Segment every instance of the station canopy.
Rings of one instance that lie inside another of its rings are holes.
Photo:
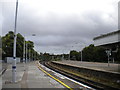
[[[97,46],[101,46],[107,48],[111,48],[109,49],[116,48],[118,45],[120,48],[120,30],[119,30],[105,34],[103,34],[94,38],[93,37],[94,43],[94,45]]]

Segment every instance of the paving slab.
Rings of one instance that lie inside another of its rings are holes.
[[[12,65],[10,64],[9,63],[6,71],[2,76],[2,88],[21,88],[21,86],[20,82],[22,79],[22,77],[24,73],[24,67],[22,63],[18,63],[20,64],[17,64],[16,73],[16,83],[12,83]]]
[[[37,68],[35,67],[37,66],[33,65],[35,63],[30,63],[31,65],[29,65],[28,76],[27,78],[28,88],[61,88],[62,87],[63,89],[63,86],[48,76],[40,70]]]
[[[18,88],[16,89],[25,88],[30,88],[28,89],[35,88],[64,88],[62,85],[53,79],[51,78],[43,72],[42,71],[38,69],[37,64],[36,66],[35,62],[30,62],[26,64],[20,63],[17,64],[17,68],[16,73],[17,74],[16,77],[17,75],[16,79],[16,83],[12,83],[11,80],[12,82],[12,65],[10,64],[8,65],[8,69],[6,71],[2,76],[2,87],[3,89]]]

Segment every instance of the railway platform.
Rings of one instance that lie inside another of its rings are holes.
[[[12,82],[12,66],[10,65],[8,65],[8,69],[6,71],[2,76],[2,88],[3,90],[6,89],[4,90],[8,89],[12,89],[16,88],[21,90],[21,88],[63,88],[65,87],[53,79],[51,78],[42,71],[38,69],[38,68],[35,62],[30,62],[26,64],[21,63],[17,64],[17,68],[16,73],[17,75],[16,79],[16,83],[12,83],[11,80]]]
[[[103,71],[107,71],[120,73],[120,64],[112,63],[111,62],[108,67],[108,64],[108,63],[92,62],[88,62],[82,61],[83,62],[79,61],[65,60],[61,60],[63,61],[55,61],[63,64],[67,64],[76,66],[90,69]]]

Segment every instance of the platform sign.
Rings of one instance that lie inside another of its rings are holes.
[[[106,51],[108,58],[108,65],[109,67],[109,63],[111,54],[111,50],[106,50]]]
[[[111,54],[111,50],[106,50],[107,56],[110,56]]]

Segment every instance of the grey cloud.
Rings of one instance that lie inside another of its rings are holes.
[[[17,31],[26,36],[26,38],[34,41],[36,46],[34,47],[40,51],[46,51],[53,52],[56,50],[59,50],[57,51],[58,53],[60,49],[62,49],[60,52],[64,51],[65,47],[63,46],[68,46],[73,45],[77,42],[87,43],[85,44],[87,45],[93,43],[92,39],[96,36],[101,34],[109,32],[117,29],[117,23],[111,22],[106,23],[101,17],[103,13],[104,12],[94,11],[90,11],[80,15],[77,15],[75,14],[62,17],[60,15],[51,12],[47,15],[43,17],[44,16],[38,16],[35,10],[29,9],[24,6],[23,7],[21,3],[19,6],[18,15]],[[4,18],[3,27],[3,34],[10,30],[13,30],[14,24],[14,5],[12,2],[11,6],[9,6],[5,5],[3,9],[4,9],[3,14]],[[32,33],[36,34],[36,37],[31,37]],[[111,18],[114,20],[117,20],[112,16],[111,14]],[[51,50],[52,47],[54,50]],[[80,49],[84,47],[79,48]],[[67,52],[68,48],[66,51]]]

